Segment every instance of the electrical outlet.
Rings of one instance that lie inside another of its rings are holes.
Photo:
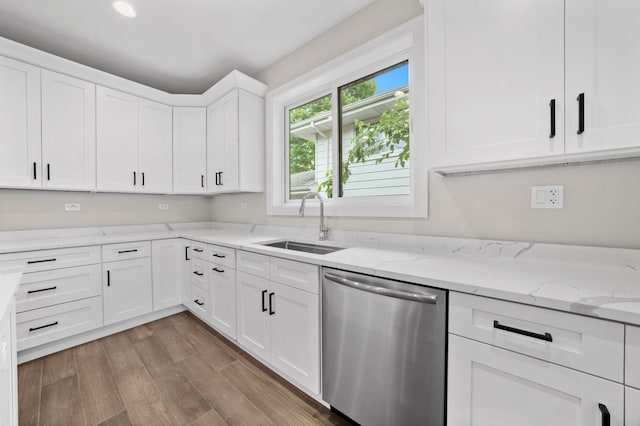
[[[66,203],[65,206],[65,211],[80,211],[81,209],[81,204],[77,203]]]
[[[159,204],[158,207],[159,210],[169,210],[169,204]]]
[[[531,208],[542,208],[559,209],[563,208],[564,189],[563,185],[555,185],[551,186],[531,186]]]

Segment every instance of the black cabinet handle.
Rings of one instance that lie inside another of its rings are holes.
[[[580,93],[577,98],[579,110],[579,121],[577,134],[579,135],[584,133],[585,127],[585,93]]]
[[[193,271],[193,275],[194,274],[198,276],[202,276],[205,274],[197,271]]]
[[[219,172],[216,172],[215,175],[215,185],[219,185]]]
[[[41,292],[54,290],[57,289],[57,286],[52,286],[54,287],[44,288],[45,289],[30,290],[27,292],[28,294],[37,293]]]
[[[554,138],[556,134],[556,100],[552,99],[549,104],[550,110],[550,133],[549,138]]]
[[[38,260],[32,261],[28,261],[27,264],[35,264],[39,263],[52,262],[56,261],[56,258],[49,258],[51,259]]]
[[[110,287],[110,272],[111,271],[107,270],[107,286]]]
[[[135,187],[136,183],[136,173],[134,170],[133,175],[133,184]]]
[[[37,163],[35,162],[33,162],[33,179],[36,180],[37,178]]]
[[[50,165],[51,164],[47,163],[47,180],[50,181]]]
[[[262,305],[262,312],[266,312],[267,310],[266,304],[265,301],[265,297],[267,293],[267,290],[263,290],[262,293],[261,297]]]
[[[493,325],[494,328],[526,336],[530,337],[549,342],[553,342],[552,335],[549,333],[540,334],[533,332],[512,327],[500,324],[497,320],[494,320]]]
[[[227,257],[224,255],[222,255],[215,253],[213,254],[212,255],[212,256],[217,258],[221,258],[223,259]]]
[[[221,172],[223,171],[219,172],[219,185],[223,186],[223,182],[222,175],[223,177],[223,172]]]
[[[188,261],[191,259],[189,258],[188,255],[189,246],[185,246],[185,260]]]
[[[220,273],[224,273],[225,271],[224,269],[220,269],[216,267],[212,268],[213,271]]]
[[[58,325],[58,323],[57,321],[49,324],[48,324],[37,327],[29,328],[29,330],[30,332],[38,330],[49,327],[53,326]]]
[[[610,426],[610,414],[608,408],[603,404],[599,403],[598,406],[601,412],[602,418],[601,422],[602,426]]]
[[[201,187],[203,188],[205,187],[204,182],[204,175],[201,175]]]
[[[275,314],[275,310],[273,310],[273,296],[276,294],[273,292],[272,291],[269,295],[269,315],[273,315]]]
[[[120,254],[136,252],[139,250],[137,249],[132,249],[128,250],[123,250],[117,252]]]
[[[194,299],[194,303],[195,303],[200,306],[203,306],[204,304],[205,303],[198,300],[200,299],[196,299],[195,301]]]
[[[146,185],[145,184],[145,173],[143,172],[141,173],[142,179],[142,186]]]
[[[203,249],[198,248],[194,248],[193,251],[200,253],[204,252],[203,251]]]

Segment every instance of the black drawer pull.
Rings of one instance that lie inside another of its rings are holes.
[[[32,261],[28,261],[27,264],[34,264],[47,262],[51,262],[56,261],[56,258],[52,258],[50,259],[38,260]]]
[[[608,408],[603,404],[599,403],[598,406],[600,410],[602,415],[602,419],[601,422],[602,426],[610,426],[610,414]]]
[[[215,267],[211,269],[214,271],[220,273],[224,273],[225,271],[224,269],[220,269]]]
[[[133,171],[133,184],[135,187],[136,183],[136,173],[137,172]]]
[[[189,246],[185,246],[185,260],[187,261],[191,259],[189,258],[188,255]]]
[[[47,163],[47,180],[50,181],[50,165],[51,164]]]
[[[273,308],[274,303],[273,300],[273,296],[276,294],[273,292],[269,294],[269,315],[273,315],[275,314],[275,310]]]
[[[494,328],[514,333],[530,337],[549,342],[553,341],[551,333],[546,333],[542,334],[520,329],[500,324],[497,320],[494,320],[493,325]]]
[[[222,255],[215,253],[213,254],[212,255],[212,256],[217,258],[221,258],[222,259],[227,257],[224,255]]]
[[[193,271],[193,275],[194,274],[198,276],[202,276],[205,274],[197,271]]]
[[[33,164],[33,179],[36,180],[37,178],[37,164],[35,161]]]
[[[193,251],[200,253],[204,252],[203,251],[203,249],[198,248],[194,248]]]
[[[265,297],[267,293],[267,290],[263,290],[262,293],[262,298],[261,296],[262,302],[262,312],[266,312],[267,310],[266,304],[265,301]]]
[[[550,108],[550,133],[549,138],[554,138],[556,134],[556,100],[552,99],[549,104]]]
[[[585,93],[580,93],[577,98],[579,110],[579,118],[578,129],[577,134],[579,135],[584,133],[585,129]]]
[[[143,172],[141,173],[142,179],[142,186],[146,185],[145,184],[145,173]]]
[[[29,330],[30,332],[38,330],[49,327],[53,326],[58,325],[58,324],[57,320],[56,322],[52,323],[37,327],[29,328]]]
[[[203,188],[205,187],[204,182],[204,175],[201,175],[201,187]]]
[[[139,250],[137,249],[132,249],[128,250],[124,250],[118,251],[118,254],[120,254],[136,252]]]
[[[194,303],[195,303],[200,306],[203,306],[204,304],[205,303],[198,300],[200,299],[196,299],[195,301],[194,299]]]
[[[57,286],[53,286],[53,287],[46,288],[35,290],[30,290],[27,292],[28,294],[37,293],[41,292],[54,290],[57,289]]]

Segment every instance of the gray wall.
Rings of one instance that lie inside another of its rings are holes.
[[[194,196],[174,196],[127,194],[114,194],[28,190],[15,190],[1,189],[0,194],[0,231],[32,229],[78,227],[177,222],[205,221],[210,219],[210,198]],[[65,212],[64,203],[80,203],[83,209],[78,212]],[[169,204],[169,210],[164,211],[157,210],[160,203]]]
[[[444,178],[431,173],[429,184],[429,219],[417,219],[329,218],[328,225],[334,229],[377,231],[415,234],[560,243],[636,248],[640,248],[640,160],[613,163],[557,167],[541,169]],[[397,25],[421,14],[422,10],[416,0],[378,0],[357,14],[255,76],[272,87],[276,87],[351,49]],[[318,218],[266,216],[266,201],[263,194],[239,194],[213,197],[212,202],[212,220],[278,225],[317,226]],[[561,210],[534,210],[530,208],[530,186],[542,184],[565,184],[565,208]]]

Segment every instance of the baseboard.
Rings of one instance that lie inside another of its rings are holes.
[[[168,308],[128,320],[102,327],[42,345],[18,352],[17,357],[18,364],[20,364],[57,352],[114,334],[140,325],[185,311],[186,307],[183,305],[178,305],[173,307]]]

